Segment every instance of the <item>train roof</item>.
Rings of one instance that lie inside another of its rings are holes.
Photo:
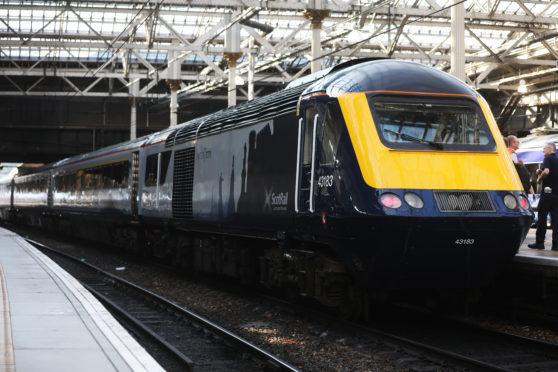
[[[558,134],[549,134],[545,135],[536,135],[520,138],[520,150],[532,148],[537,148],[541,150],[546,143],[558,143]]]
[[[479,96],[477,92],[460,80],[449,74],[421,64],[406,61],[387,59],[367,61],[340,69],[334,69],[327,75],[309,86],[304,93],[305,95],[315,92],[324,92],[333,98],[345,93],[358,92],[396,92],[419,93],[430,93],[456,95]]]
[[[176,128],[167,128],[167,129],[131,140],[102,148],[88,153],[72,156],[51,164],[46,165],[40,169],[41,171],[53,168],[66,166],[75,163],[97,157],[113,153],[132,150],[133,149],[147,146],[164,141],[170,132],[171,132]]]
[[[558,134],[549,134],[547,135],[534,135],[519,139],[520,141],[519,149],[516,151],[519,159],[520,159],[526,164],[533,164],[540,163],[544,160],[544,156],[542,150],[545,144],[549,143],[553,143],[558,145]]]
[[[295,112],[299,97],[316,92],[325,92],[332,97],[336,97],[343,93],[356,92],[412,92],[478,96],[477,92],[455,77],[444,72],[417,63],[387,59],[367,59],[350,61],[291,82],[284,90],[189,121],[178,128],[168,136],[166,143],[168,147],[231,128],[263,121],[288,112]]]
[[[66,158],[37,169],[37,173],[56,167],[64,166],[98,156],[147,146],[165,141],[166,148],[190,141],[197,138],[237,127],[264,121],[277,116],[295,112],[300,97],[317,92],[324,92],[334,98],[344,93],[359,92],[414,92],[478,96],[478,93],[456,78],[446,73],[417,63],[387,59],[362,59],[347,62],[291,82],[285,89],[187,122],[175,127],[166,129],[140,138],[117,144],[87,153]]]

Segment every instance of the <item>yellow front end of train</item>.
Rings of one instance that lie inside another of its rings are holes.
[[[366,95],[366,93],[346,93],[338,97],[362,175],[367,185],[379,189],[422,189],[455,190],[497,190],[518,191],[522,190],[521,184],[504,144],[501,134],[485,100],[480,97],[466,97],[470,100],[475,100],[480,107],[497,147],[492,151],[477,152],[473,151],[429,150],[392,149],[383,144],[376,128]],[[430,99],[440,97],[437,95],[419,95]]]

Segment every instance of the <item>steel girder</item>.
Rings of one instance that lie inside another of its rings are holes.
[[[223,61],[225,31],[234,24],[241,24],[241,57],[238,61],[237,74],[245,78],[252,73],[255,86],[281,86],[308,72],[311,43],[311,24],[301,13],[312,7],[313,2],[233,0],[147,1],[121,1],[56,2],[36,1],[2,1],[0,8],[0,95],[126,96],[131,85],[140,81],[139,98],[164,98],[170,93],[164,82],[168,77],[168,51],[176,52],[175,62],[180,62],[181,95],[226,97],[222,88],[227,84],[228,67]],[[466,81],[478,89],[516,90],[522,79],[529,90],[539,90],[555,82],[558,56],[556,49],[558,6],[556,1],[502,0],[466,0],[465,5],[465,43]],[[413,60],[449,71],[450,53],[449,47],[451,0],[422,0],[362,1],[329,0],[324,5],[332,13],[323,22],[321,37],[323,58],[326,66],[357,57],[385,57]],[[238,91],[248,93],[249,88],[240,87]],[[253,64],[249,64],[249,55],[255,56]]]

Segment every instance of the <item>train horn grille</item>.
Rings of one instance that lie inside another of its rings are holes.
[[[434,191],[434,196],[436,200],[438,207],[441,212],[461,212],[465,211],[480,212],[494,212],[495,210],[489,194],[487,191]]]

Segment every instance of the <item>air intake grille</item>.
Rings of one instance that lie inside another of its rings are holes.
[[[172,208],[174,218],[193,218],[192,202],[194,173],[195,149],[196,148],[193,147],[175,152],[174,162],[173,189]]]
[[[488,192],[486,191],[434,191],[434,195],[439,209],[442,212],[462,212],[466,211],[477,212],[491,212],[495,211],[492,201]]]

